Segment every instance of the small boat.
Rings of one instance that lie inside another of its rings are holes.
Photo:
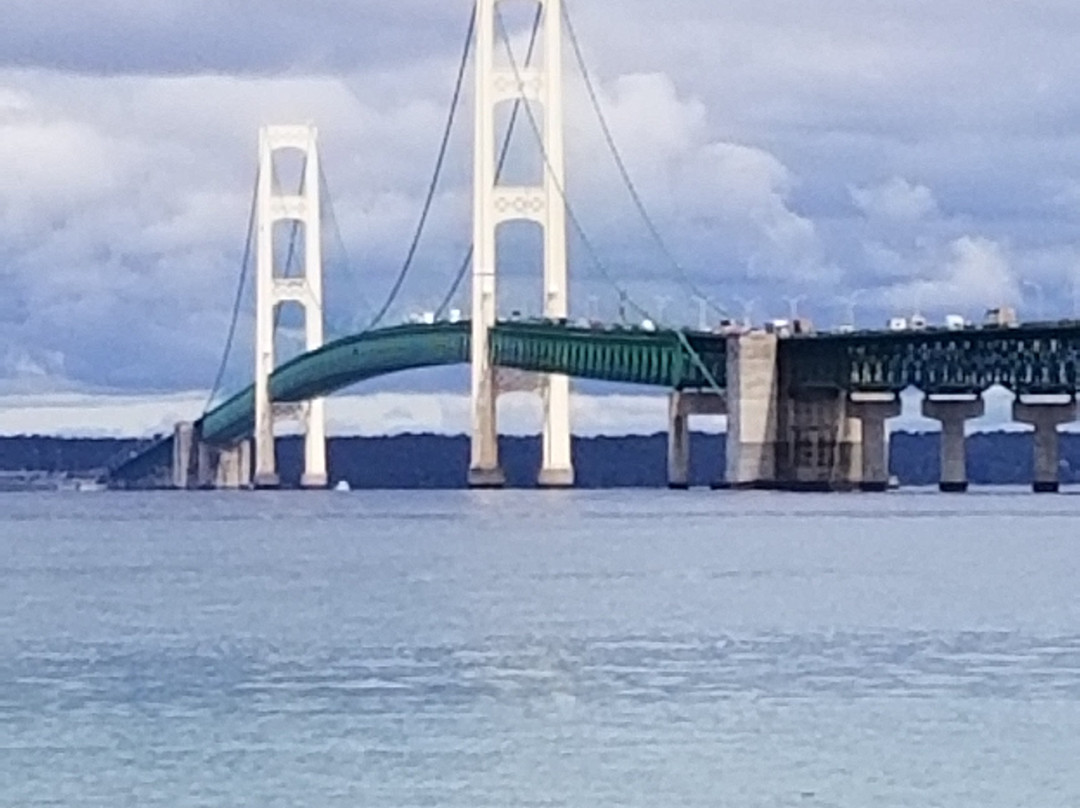
[[[351,490],[351,487],[347,480],[339,480],[332,490],[336,491],[347,492]]]

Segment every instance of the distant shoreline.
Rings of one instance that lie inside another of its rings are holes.
[[[468,439],[466,435],[406,434],[380,437],[332,437],[329,442],[330,481],[346,480],[353,489],[455,489],[464,487],[468,460]],[[64,482],[95,478],[113,460],[149,444],[152,439],[74,438],[39,436],[0,436],[0,490],[54,489]],[[646,435],[575,437],[573,449],[579,488],[660,488],[667,485],[665,432]],[[975,485],[1029,485],[1032,473],[1032,434],[1027,432],[1001,431],[973,433],[968,440],[968,476]],[[938,435],[933,432],[895,432],[891,438],[891,472],[905,486],[935,485],[938,479]],[[539,436],[500,438],[501,456],[508,483],[512,487],[533,487],[540,457]],[[708,485],[723,479],[725,435],[694,433],[691,439],[691,485]],[[1080,483],[1080,434],[1061,434],[1062,483]],[[295,436],[279,438],[278,453],[283,481],[287,484],[299,477],[301,443]]]

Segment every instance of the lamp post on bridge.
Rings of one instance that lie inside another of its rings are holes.
[[[655,295],[654,300],[656,305],[654,314],[658,324],[663,322],[664,313],[668,305],[671,301],[671,297],[664,295]]]
[[[853,329],[855,328],[855,322],[856,318],[855,313],[856,305],[859,297],[866,291],[862,289],[857,289],[845,296],[840,296],[838,300],[846,306],[847,320],[845,324]]]
[[[595,295],[590,295],[587,300],[587,310],[586,314],[587,318],[590,322],[596,322],[600,320],[599,311],[599,298]]]
[[[746,299],[738,297],[733,297],[743,308],[743,324],[746,329],[751,329],[753,324],[753,310],[757,302],[756,298]]]
[[[703,297],[699,296],[695,296],[692,298],[698,305],[698,330],[704,332],[708,330],[707,305],[707,300]]]
[[[806,295],[796,295],[792,296],[783,296],[783,299],[789,304],[789,318],[792,325],[798,318],[798,304],[806,299]]]
[[[1036,282],[1028,280],[1022,280],[1020,286],[1032,288],[1035,292],[1036,296],[1036,319],[1041,322],[1045,317],[1044,303],[1044,296],[1042,286]]]

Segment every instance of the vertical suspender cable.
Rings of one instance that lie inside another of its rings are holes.
[[[203,409],[203,415],[209,410],[214,399],[220,389],[222,383],[233,344],[243,298],[243,294],[249,269],[257,212],[258,191],[260,175],[257,169],[247,228],[247,232],[240,273],[235,294],[230,324],[227,334],[226,343],[213,384]]]

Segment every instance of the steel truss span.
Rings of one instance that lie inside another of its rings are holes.
[[[716,335],[621,327],[589,328],[572,326],[555,321],[499,322],[491,331],[490,349],[493,365],[538,373],[559,373],[579,378],[680,389],[705,388],[711,385],[701,366],[722,386],[726,371],[725,339]],[[469,363],[471,347],[471,322],[397,325],[346,337],[284,363],[274,371],[269,380],[270,398],[277,403],[301,402],[328,395],[369,379],[413,369]],[[255,390],[250,386],[212,409],[195,425],[203,442],[224,446],[252,435],[255,419]],[[143,454],[126,462],[112,473],[114,480],[137,475],[147,468],[167,461],[171,439],[165,439]]]

